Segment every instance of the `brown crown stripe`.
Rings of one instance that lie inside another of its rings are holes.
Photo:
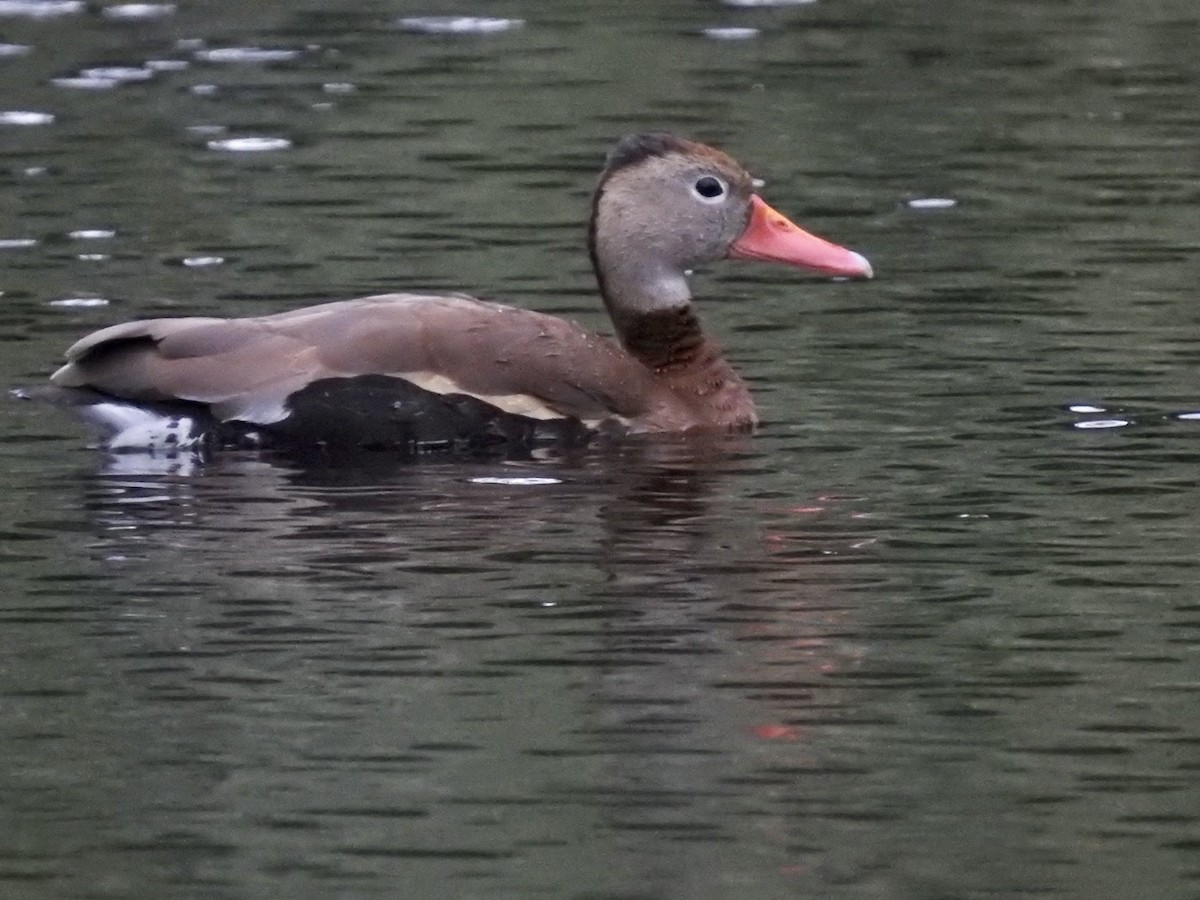
[[[671,134],[659,132],[648,132],[629,135],[621,139],[608,155],[604,173],[605,177],[622,168],[639,164],[650,158],[667,156],[674,153],[682,155],[693,150],[697,145]]]

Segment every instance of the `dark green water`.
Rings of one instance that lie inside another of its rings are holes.
[[[766,198],[805,225],[870,256],[878,279],[841,285],[734,263],[697,278],[704,319],[753,383],[768,424],[759,436],[715,446],[646,441],[540,462],[311,467],[234,453],[200,466],[96,453],[70,418],[15,399],[0,403],[0,890],[2,898],[604,898],[1194,898],[1200,895],[1200,420],[1198,330],[1200,12],[1191,0],[1116,0],[1112,3],[830,0],[789,8],[741,9],[708,2],[190,2],[130,21],[100,7],[0,3],[0,385],[40,382],[75,336],[113,320],[186,312],[241,314],[393,289],[468,290],[603,325],[582,246],[587,200],[605,148],[624,132],[661,127],[722,144],[767,180]],[[520,18],[524,27],[488,35],[437,36],[403,31],[396,20],[430,13]],[[211,143],[249,137],[285,139],[278,150],[231,152]],[[746,40],[712,40],[703,27],[758,27]],[[287,50],[286,58],[230,59],[224,48]]]

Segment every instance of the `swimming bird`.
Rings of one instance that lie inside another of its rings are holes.
[[[662,132],[625,136],[610,152],[594,193],[587,243],[600,293],[615,330],[615,341],[562,318],[461,295],[390,294],[331,302],[270,315],[239,318],[189,317],[147,319],[106,327],[75,342],[50,380],[88,420],[99,427],[107,446],[117,449],[233,445],[390,448],[406,452],[434,449],[475,449],[607,432],[750,431],[760,420],[747,386],[703,328],[693,305],[687,277],[693,268],[728,257],[778,262],[834,276],[872,277],[871,266],[863,256],[807,233],[760,199],[753,177],[731,157],[712,147]]]

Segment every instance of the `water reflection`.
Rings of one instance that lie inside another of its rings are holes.
[[[709,445],[627,445],[540,464],[397,465],[380,458],[358,467],[301,466],[232,453],[187,476],[98,474],[84,491],[89,533],[75,539],[98,564],[93,584],[109,601],[86,616],[96,665],[111,672],[119,688],[78,724],[140,774],[135,784],[115,771],[97,774],[80,802],[81,827],[110,834],[98,851],[172,869],[183,884],[199,886],[250,848],[275,877],[306,875],[334,884],[401,875],[423,893],[447,878],[483,879],[500,894],[552,890],[564,865],[591,883],[706,894],[714,852],[731,864],[731,824],[743,816],[777,858],[794,839],[778,801],[754,795],[796,776],[846,778],[854,770],[809,748],[812,729],[847,722],[848,683],[863,654],[851,601],[842,591],[874,530],[833,497],[797,509],[775,503],[740,510],[730,487],[764,463],[743,441]],[[270,845],[302,833],[318,839],[304,857],[272,857]],[[559,482],[526,486],[479,481],[533,475]],[[118,721],[138,737],[133,744],[112,731]],[[618,872],[599,860],[624,859]]]
[[[554,546],[540,532],[591,523],[601,544],[614,550],[613,566],[647,571],[647,560],[677,560],[689,566],[704,555],[700,545],[720,540],[709,531],[710,506],[722,479],[736,477],[760,465],[745,438],[704,438],[660,441],[631,441],[524,460],[431,458],[415,464],[382,454],[361,454],[335,461],[224,452],[205,459],[183,455],[113,454],[100,457],[100,469],[84,505],[126,550],[140,542],[185,553],[214,547],[223,554],[259,555],[255,544],[272,545],[271,559],[285,548],[312,567],[320,564],[319,542],[336,531],[340,547],[373,563],[372,549],[398,551],[404,541],[416,541],[422,555],[447,541],[467,553],[456,562],[470,570],[471,560],[494,557],[507,564],[521,558],[498,547]],[[245,533],[248,540],[225,548],[223,534]],[[689,549],[664,542],[685,537],[700,544]],[[314,544],[304,537],[315,529]]]

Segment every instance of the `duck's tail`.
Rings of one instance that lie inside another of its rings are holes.
[[[111,450],[136,450],[147,451],[185,449],[200,447],[216,423],[212,416],[201,405],[183,402],[165,403],[134,403],[84,388],[64,388],[52,385],[19,386],[9,391],[17,399],[44,402],[70,409],[78,415],[94,430],[105,447]]]

